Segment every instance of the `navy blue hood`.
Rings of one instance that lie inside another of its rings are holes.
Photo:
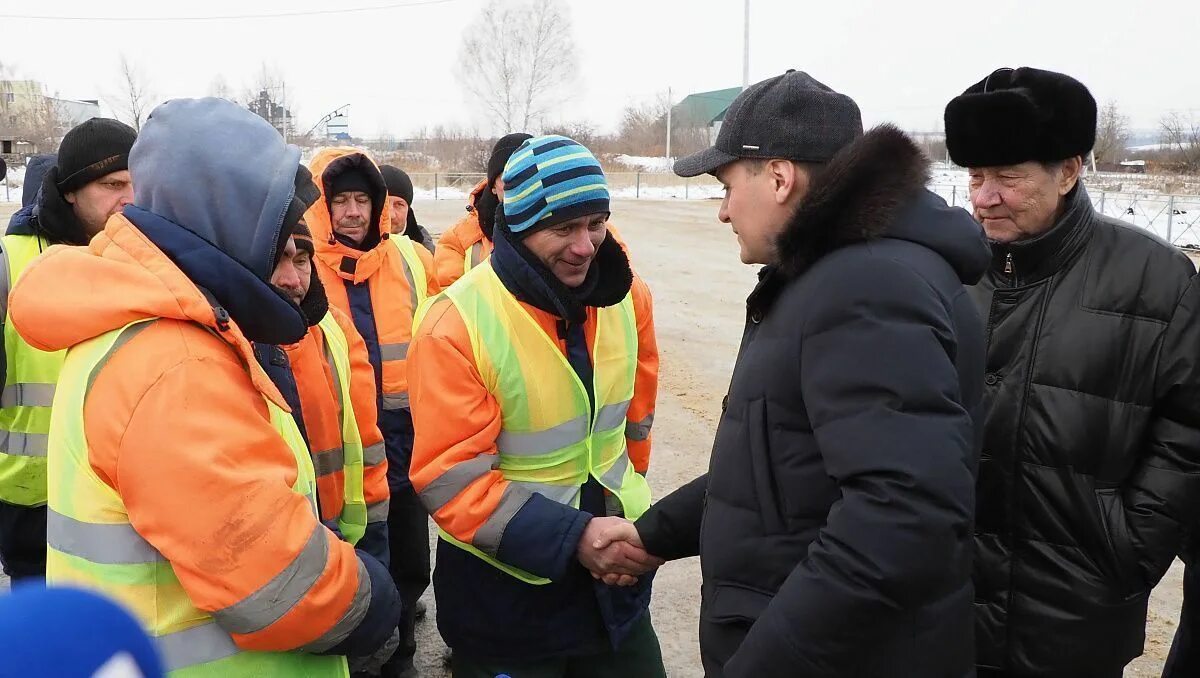
[[[155,108],[130,152],[130,170],[134,181],[135,205],[178,225],[218,248],[264,281],[270,280],[282,240],[281,233],[294,192],[300,157],[299,148],[285,143],[277,130],[259,116],[222,98],[174,99]]]
[[[43,179],[49,170],[56,164],[57,158],[56,154],[41,154],[30,157],[26,165],[26,171],[22,191],[22,207],[34,204]]]

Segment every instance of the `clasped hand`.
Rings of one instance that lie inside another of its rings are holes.
[[[647,553],[634,524],[623,518],[613,516],[590,519],[577,548],[577,559],[590,571],[593,577],[609,585],[622,586],[631,586],[637,583],[639,577],[657,569],[665,561]]]

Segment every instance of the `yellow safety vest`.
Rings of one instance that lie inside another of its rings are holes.
[[[401,254],[403,261],[403,271],[410,289],[412,311],[414,318],[418,310],[428,297],[426,270],[416,249],[418,245],[407,236],[397,235],[388,238]],[[410,343],[400,343],[388,344],[380,343],[380,355],[384,371],[387,372],[387,362],[406,360]],[[382,410],[409,409],[409,394],[407,390],[401,392],[382,392]]]
[[[480,241],[475,243],[464,252],[464,274],[480,264],[486,257],[483,252],[484,244]]]
[[[0,316],[4,319],[5,381],[0,400],[0,501],[23,506],[39,506],[46,503],[46,454],[52,400],[66,351],[46,352],[33,348],[17,332],[8,318],[8,297],[19,276],[47,245],[41,238],[30,235],[9,235],[2,237],[3,253],[0,258]]]
[[[346,678],[349,674],[345,658],[293,652],[258,652],[241,650],[209,614],[197,608],[182,587],[170,563],[131,526],[121,495],[96,475],[90,463],[84,424],[84,402],[90,382],[116,350],[155,321],[139,321],[75,346],[68,351],[55,399],[50,431],[47,582],[54,585],[75,585],[102,592],[131,610],[155,641],[169,675],[179,678],[208,677],[231,678],[305,676],[317,678]],[[272,423],[294,452],[298,476],[292,490],[306,497],[316,516],[315,475],[309,452],[292,417],[268,400]]]
[[[349,340],[331,312],[326,314],[318,324],[324,335],[325,358],[331,365],[337,391],[341,417],[343,450],[343,508],[338,519],[339,530],[349,543],[357,544],[364,534],[368,520],[368,514],[364,494],[364,450],[350,393]]]
[[[626,415],[634,393],[638,340],[631,294],[618,305],[598,309],[597,329],[592,353],[594,410],[585,386],[555,343],[501,283],[489,261],[477,267],[444,292],[459,311],[469,334],[477,369],[502,411],[501,431],[497,440],[499,470],[518,492],[537,493],[562,504],[578,507],[582,486],[593,476],[616,500],[610,510],[636,521],[650,506],[651,494],[645,478],[636,472],[628,456],[625,437]],[[495,559],[501,525],[482,527],[473,545],[461,542],[443,531],[441,537],[513,576],[532,584],[545,584],[549,581]]]

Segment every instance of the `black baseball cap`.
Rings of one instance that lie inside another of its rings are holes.
[[[851,98],[835,91],[802,71],[789,70],[783,74],[752,85],[735,98],[726,113],[714,146],[676,161],[673,168],[677,176],[690,177],[713,172],[722,166],[741,158],[785,159],[800,162],[826,162],[845,146],[863,134],[860,109]]]

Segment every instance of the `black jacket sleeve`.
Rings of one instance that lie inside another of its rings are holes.
[[[850,675],[863,654],[878,646],[876,638],[912,620],[904,613],[962,590],[969,578],[974,496],[973,425],[962,399],[954,356],[958,348],[948,303],[912,268],[888,258],[845,258],[823,271],[822,294],[808,296],[807,322],[801,329],[801,390],[826,471],[837,482],[842,497],[832,505],[825,524],[809,547],[807,557],[795,567],[725,667],[727,678]]]
[[[665,560],[675,560],[699,555],[700,526],[703,515],[708,476],[705,474],[682,486],[654,505],[634,523],[647,552]]]
[[[1106,519],[1113,542],[1119,549],[1126,548],[1136,561],[1138,584],[1144,590],[1157,584],[1183,546],[1186,534],[1197,526],[1200,514],[1200,277],[1193,277],[1180,300],[1165,333],[1156,369],[1155,409],[1145,452],[1122,488],[1121,505],[1113,507]]]

